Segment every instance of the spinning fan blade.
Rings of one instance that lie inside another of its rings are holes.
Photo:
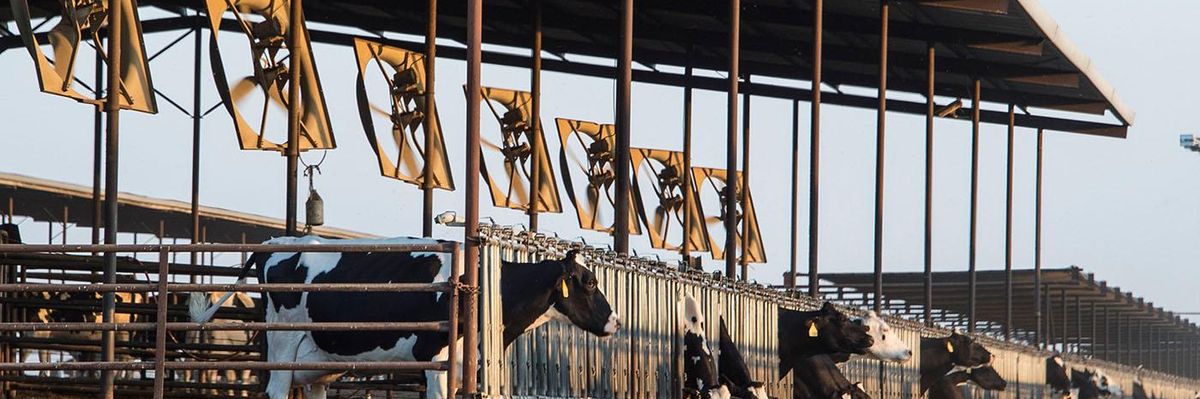
[[[60,22],[48,32],[48,40],[54,55],[53,64],[45,55],[33,29],[30,10],[27,0],[11,0],[12,18],[20,33],[23,43],[33,60],[41,91],[47,93],[71,98],[84,103],[97,104],[104,100],[84,95],[73,89],[75,64],[82,41],[96,37],[95,32],[116,18],[120,20],[120,32],[112,32],[119,40],[121,47],[120,80],[108,84],[117,90],[120,108],[153,114],[157,112],[156,99],[153,89],[148,61],[146,57],[141,26],[136,0],[115,0],[107,3],[102,1],[78,4],[73,1],[63,2]],[[93,42],[97,49],[103,49],[102,44]],[[107,65],[112,66],[112,60],[104,60]]]
[[[385,109],[382,107],[372,103],[370,106],[371,111],[383,117],[390,119],[392,115],[390,110]]]
[[[504,157],[508,183],[490,173],[485,162],[481,164],[480,173],[491,190],[493,206],[543,213],[560,213],[562,208],[555,176],[542,130],[532,128],[538,125],[534,121],[530,106],[531,94],[523,91],[485,87],[481,89],[484,103],[500,126],[500,135],[505,138],[503,145],[485,144],[488,148],[495,149]],[[537,203],[532,203],[530,190],[537,190]],[[531,181],[536,166],[539,179],[535,182]],[[494,154],[485,154],[483,158],[494,157]]]

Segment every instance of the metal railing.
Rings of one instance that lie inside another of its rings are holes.
[[[142,362],[101,361],[29,363],[0,363],[0,371],[68,370],[153,371],[153,398],[164,398],[164,386],[168,370],[303,370],[380,371],[445,370],[451,395],[458,389],[460,382],[454,364],[457,348],[451,343],[446,361],[280,362],[252,361],[167,361],[167,339],[170,331],[203,331],[226,330],[263,331],[370,331],[391,330],[434,331],[448,333],[450,343],[457,342],[460,292],[472,292],[458,283],[463,267],[459,242],[444,242],[424,244],[315,244],[293,245],[247,244],[128,245],[0,245],[0,259],[9,254],[32,253],[158,253],[157,281],[148,283],[80,284],[0,283],[0,293],[42,292],[99,293],[154,293],[158,295],[155,322],[0,322],[0,332],[52,331],[111,331],[116,332],[155,331],[154,361]],[[170,282],[172,273],[169,255],[173,253],[215,253],[219,252],[430,252],[450,254],[452,268],[448,282],[422,284],[410,283],[321,283],[195,284]],[[209,291],[242,292],[439,292],[449,294],[449,315],[445,321],[417,322],[267,322],[202,323],[169,321],[167,297],[172,293]],[[113,351],[114,341],[101,342],[102,350]],[[476,328],[464,328],[464,334],[474,335]]]

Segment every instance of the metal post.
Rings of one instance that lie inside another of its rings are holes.
[[[726,162],[727,182],[725,192],[724,205],[725,215],[724,226],[726,234],[725,241],[725,275],[731,279],[736,279],[737,275],[736,261],[737,247],[736,233],[737,227],[737,205],[738,179],[734,178],[737,174],[737,152],[738,104],[740,40],[740,0],[730,0],[730,22],[729,85],[727,92],[727,141]]]
[[[796,285],[798,256],[797,252],[798,226],[798,191],[799,165],[799,100],[793,100],[792,109],[792,147],[791,202],[790,269],[788,277],[783,280],[789,291],[795,291]],[[819,288],[813,282],[814,269],[810,263],[808,286],[808,293],[815,298],[819,293]]]
[[[1079,296],[1075,296],[1075,317],[1076,321],[1075,326],[1076,327],[1074,340],[1075,342],[1075,353],[1082,355],[1082,336],[1083,332],[1082,327],[1082,311],[1081,300]]]
[[[741,193],[739,197],[740,207],[744,212],[748,208],[750,185],[750,120],[751,96],[747,93],[743,93],[743,108],[742,123],[743,131],[742,150]],[[749,257],[748,253],[749,241],[749,223],[743,220],[741,224],[740,239],[741,256],[739,258],[740,270],[740,279],[748,282],[748,271]],[[746,80],[750,84],[751,76],[747,73]]]
[[[289,97],[288,118],[288,139],[285,151],[287,161],[286,174],[286,200],[285,235],[294,236],[298,234],[297,225],[297,174],[300,143],[299,138],[301,108],[300,77],[301,66],[299,57],[289,57],[288,93]],[[306,45],[300,41],[303,17],[302,0],[290,0],[290,11],[291,21],[289,27],[287,48],[296,49]]]
[[[1089,349],[1088,354],[1093,357],[1097,356],[1096,348],[1098,345],[1097,324],[1098,315],[1097,310],[1096,301],[1090,301],[1090,312],[1091,316],[1089,321],[1091,329],[1091,333],[1089,341]]]
[[[1037,291],[1039,292],[1039,299],[1044,298],[1042,305],[1045,317],[1039,317],[1038,333],[1042,334],[1039,341],[1043,349],[1050,350],[1053,346],[1053,319],[1050,290],[1048,285],[1043,286],[1038,278],[1037,286],[1040,287]],[[1034,273],[1036,278],[1041,273]]]
[[[1061,296],[1061,300],[1060,307],[1062,323],[1062,330],[1060,334],[1062,349],[1062,353],[1068,353],[1068,328],[1067,305],[1067,300],[1066,289],[1060,290]]]
[[[447,363],[448,367],[446,376],[448,388],[448,397],[453,398],[457,397],[456,392],[460,387],[457,373],[459,372],[454,365],[458,355],[456,342],[458,337],[459,325],[460,293],[458,289],[452,289],[449,294],[448,330]],[[456,245],[451,255],[452,263],[449,281],[451,285],[457,287],[459,282],[461,259]],[[468,324],[465,329],[469,331],[476,331],[472,324]],[[473,392],[466,390],[466,382],[461,380],[464,393]],[[465,352],[469,352],[465,343],[462,348]],[[431,3],[437,1],[431,0]]]
[[[168,249],[160,246],[159,251],[158,289],[156,313],[156,336],[154,358],[154,399],[161,399],[165,397],[166,355],[166,344],[168,332],[166,326],[168,319],[168,288],[169,276]]]
[[[933,326],[932,312],[933,300],[932,257],[933,199],[933,166],[934,148],[933,144],[935,108],[935,82],[936,48],[932,42],[927,44],[927,102],[925,141],[925,191],[924,260],[924,321],[927,326]]]
[[[116,0],[110,0],[108,24],[110,34],[108,38],[108,90],[105,103],[107,113],[105,171],[105,213],[104,244],[116,244],[118,228],[118,208],[119,116],[121,97],[119,88],[121,77],[122,50],[121,35],[123,19],[115,17],[121,6]],[[115,360],[115,338],[114,331],[106,330],[102,332],[102,361],[110,362]],[[104,254],[105,261],[103,277],[104,283],[116,283],[117,252],[109,251]],[[101,374],[101,398],[112,399],[114,395],[114,371],[105,369]],[[102,321],[108,323],[114,321],[115,296],[113,292],[105,292],[103,297]]]
[[[681,252],[685,262],[691,267],[690,253],[692,250],[689,235],[693,227],[691,213],[693,197],[693,180],[691,169],[692,141],[692,100],[693,90],[691,86],[692,70],[690,54],[693,50],[689,48],[688,64],[685,68],[685,75],[683,101],[684,103],[683,116],[683,180],[681,188],[683,196],[683,228]]]
[[[969,332],[975,332],[976,312],[976,269],[977,253],[976,249],[977,227],[979,145],[981,108],[981,82],[977,77],[973,84],[972,121],[970,199],[969,226],[968,306]]]
[[[69,224],[69,207],[65,206],[63,208],[63,216],[61,225],[62,229],[61,236],[61,242],[63,246],[67,245],[67,235]]]
[[[889,12],[889,0],[881,0],[880,17],[881,32],[880,37],[880,53],[877,120],[876,141],[875,200],[874,235],[874,299],[873,308],[877,313],[882,311],[883,279],[883,235],[884,201],[884,173],[887,91],[888,45],[889,32],[888,28]]]
[[[1008,116],[1007,155],[1006,215],[1005,238],[1005,313],[1004,334],[1005,341],[1010,340],[1014,329],[1013,322],[1013,267],[1012,263],[1013,253],[1012,247],[1013,239],[1013,179],[1014,157],[1015,113],[1015,106],[1010,103]]]
[[[466,140],[465,202],[464,211],[466,219],[464,231],[464,274],[467,286],[473,288],[478,286],[479,248],[480,243],[478,230],[479,210],[480,136],[480,104],[482,100],[481,73],[481,52],[482,0],[467,0],[467,65]],[[477,333],[479,329],[477,299],[477,294],[469,291],[464,296],[466,313],[466,327],[464,332],[463,375],[463,394],[474,394],[477,390],[476,383]]]
[[[1124,355],[1125,346],[1123,340],[1124,339],[1122,319],[1119,313],[1116,316],[1116,326],[1115,330],[1116,338],[1116,344],[1114,348],[1115,352],[1114,356],[1112,356],[1112,360],[1118,363],[1122,363],[1126,362]]]
[[[193,244],[200,241],[199,191],[200,187],[200,143],[202,110],[201,109],[201,98],[202,94],[201,75],[202,68],[201,64],[202,54],[201,39],[202,19],[197,11],[194,30],[193,89],[192,126],[191,205],[191,240]],[[191,266],[195,266],[198,253],[192,252],[189,257]],[[196,276],[192,275],[189,279],[194,280]]]
[[[103,217],[104,209],[102,203],[102,162],[104,147],[103,141],[104,133],[103,104],[98,101],[95,108],[94,115],[93,175],[92,213],[91,245],[99,244],[101,240],[101,229],[103,225]],[[95,82],[97,99],[101,98],[104,88],[105,72],[103,59],[100,52],[96,50],[95,61]],[[10,204],[9,222],[11,223],[11,197]]]
[[[1036,168],[1035,211],[1034,276],[1034,282],[1035,286],[1041,286],[1041,258],[1042,226],[1042,213],[1043,139],[1044,135],[1042,129],[1038,129],[1037,134],[1036,157]],[[1036,341],[1041,342],[1046,342],[1042,320],[1043,316],[1041,303],[1043,299],[1041,290],[1035,290],[1035,317],[1037,321],[1037,326],[1035,334]]]
[[[616,123],[616,147],[614,156],[616,185],[614,202],[614,250],[622,254],[629,254],[630,158],[632,57],[633,49],[633,0],[622,0],[621,49],[618,61],[618,69]]]
[[[819,185],[821,99],[821,91],[823,63],[823,6],[824,0],[814,0],[813,44],[812,65],[812,98],[810,112],[810,163],[809,202],[809,295],[815,298],[819,296],[819,235]]]
[[[1112,349],[1110,339],[1112,334],[1111,317],[1112,309],[1108,306],[1104,306],[1104,329],[1103,358],[1108,361],[1112,361]]]
[[[425,115],[422,123],[424,139],[423,147],[426,151],[423,164],[422,191],[422,233],[424,237],[432,237],[433,233],[434,195],[434,170],[430,161],[433,157],[431,150],[435,144],[433,135],[436,121],[435,94],[437,15],[437,0],[428,0],[428,8],[427,27],[425,41],[425,68],[424,95],[425,105],[422,111]],[[536,194],[536,183],[531,190]],[[537,103],[536,91],[534,103],[535,108]],[[535,199],[530,203],[536,203],[536,197],[530,197]],[[535,177],[537,172],[535,167],[533,172]],[[536,167],[536,157],[533,163]]]

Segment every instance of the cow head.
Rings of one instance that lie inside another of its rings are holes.
[[[858,382],[851,385],[849,389],[845,393],[841,394],[840,398],[835,399],[871,399],[869,395],[865,391],[862,387],[862,382]]]
[[[10,223],[0,224],[0,244],[21,244],[22,242],[18,225]]]
[[[863,326],[875,343],[868,350],[867,355],[875,359],[901,363],[909,361],[913,354],[911,349],[900,337],[896,336],[887,322],[873,311],[869,311],[866,317],[853,320],[854,324]]]
[[[1076,399],[1094,399],[1102,396],[1098,374],[1092,370],[1088,369],[1071,369],[1071,380],[1072,388],[1076,388],[1077,394]]]
[[[992,354],[982,345],[969,336],[961,334],[955,331],[952,335],[944,339],[945,343],[945,349],[950,355],[951,362],[955,366],[971,368],[989,364],[992,360]]]
[[[968,369],[969,379],[981,388],[987,390],[1003,391],[1006,387],[1007,383],[993,367],[986,365],[984,366]]]
[[[604,294],[599,290],[596,275],[585,265],[583,256],[577,249],[567,252],[565,257],[557,262],[561,268],[560,282],[554,288],[552,308],[564,316],[577,326],[589,332],[602,337],[614,334],[619,328],[621,324],[619,316],[612,309]]]
[[[806,321],[803,327],[808,336],[815,339],[832,352],[840,352],[858,354],[866,354],[875,343],[874,339],[868,332],[869,326],[854,323],[843,313],[834,307],[831,302],[826,302],[816,315]]]
[[[1067,373],[1067,369],[1064,361],[1060,355],[1056,354],[1046,359],[1046,373],[1045,382],[1056,392],[1063,395],[1068,394],[1071,386],[1070,377]]]

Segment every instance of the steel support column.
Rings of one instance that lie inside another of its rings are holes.
[[[924,301],[923,320],[927,326],[933,326],[932,312],[933,300],[932,253],[933,205],[933,188],[934,126],[936,107],[935,101],[936,77],[936,47],[932,42],[927,44],[927,83],[926,100],[927,110],[925,120],[925,154],[924,241],[923,245],[924,281]]]
[[[1040,288],[1042,279],[1041,256],[1042,230],[1042,209],[1043,157],[1043,141],[1044,133],[1042,129],[1038,129],[1036,139],[1036,161],[1035,192],[1034,255],[1034,285]],[[1037,326],[1035,333],[1035,341],[1042,343],[1045,348],[1048,341],[1046,333],[1043,329],[1043,320],[1042,306],[1043,296],[1041,290],[1035,290],[1035,315]]]
[[[743,211],[748,209],[750,182],[750,118],[751,98],[749,94],[743,93],[742,134],[742,155],[741,188],[739,198],[740,207]],[[749,258],[747,252],[749,241],[749,223],[741,222],[739,246],[742,252],[739,258],[740,276],[741,281],[748,281],[748,270]],[[750,84],[751,77],[748,73],[745,79]]]
[[[977,248],[978,190],[979,140],[980,132],[981,102],[981,82],[977,77],[973,83],[971,156],[970,201],[969,224],[968,296],[968,317],[969,321],[968,332],[974,332],[976,320],[976,276]]]
[[[1009,117],[1007,135],[1006,215],[1005,234],[1005,295],[1004,299],[1005,305],[1004,337],[1006,341],[1011,340],[1013,329],[1013,267],[1012,263],[1013,253],[1013,179],[1014,157],[1015,113],[1015,106],[1010,104],[1008,108]]]
[[[202,19],[197,11],[194,30],[193,79],[192,130],[191,199],[191,242],[196,243],[200,241],[200,215],[199,210],[201,125],[202,111],[201,107],[202,89],[202,66],[201,62],[202,56]],[[196,266],[197,253],[191,252],[189,258],[190,266]],[[196,275],[189,278],[189,282],[195,282]]]
[[[1061,296],[1060,310],[1062,322],[1062,330],[1060,334],[1062,348],[1061,353],[1068,353],[1068,327],[1067,304],[1067,291],[1063,289],[1060,290]]]
[[[1074,339],[1075,343],[1075,353],[1082,355],[1082,336],[1083,332],[1082,325],[1082,313],[1081,298],[1077,295],[1075,298],[1075,317],[1076,321],[1075,326],[1075,335]]]
[[[687,264],[692,267],[690,254],[692,250],[689,235],[692,230],[692,217],[691,212],[693,199],[693,177],[691,169],[692,165],[691,159],[692,151],[692,104],[693,90],[691,86],[691,79],[693,72],[690,55],[693,49],[689,48],[688,64],[685,68],[685,76],[683,100],[683,164],[683,182],[681,188],[683,199],[683,222],[681,250],[681,254]]]
[[[1098,345],[1098,337],[1097,333],[1098,321],[1097,305],[1096,301],[1090,301],[1090,317],[1089,321],[1091,329],[1091,333],[1089,339],[1089,349],[1088,354],[1093,357],[1097,357],[1098,355],[1096,349]]]
[[[823,6],[824,0],[814,0],[813,39],[811,95],[810,120],[809,223],[808,264],[809,270],[808,277],[809,295],[815,298],[819,296],[819,220],[820,164],[821,92],[823,65]]]
[[[798,256],[797,251],[798,229],[798,194],[799,162],[799,100],[793,100],[792,109],[792,154],[791,185],[790,253],[790,267],[788,277],[784,279],[785,285],[789,291],[795,290],[796,286]],[[809,295],[815,298],[819,295],[819,286],[813,284],[812,276],[814,271],[810,266],[807,290]]]
[[[438,13],[437,6],[437,0],[428,0],[428,6],[427,23],[425,39],[425,68],[424,95],[425,105],[422,111],[425,116],[422,124],[424,139],[423,147],[426,151],[422,174],[422,236],[431,238],[433,234],[434,203],[434,170],[431,164],[432,154],[431,150],[435,144],[433,132],[437,122],[436,117],[435,96],[436,54],[437,20]],[[536,203],[536,182],[531,189],[535,194],[531,197],[531,203]],[[532,157],[534,166],[532,170],[533,176],[537,176],[536,157]],[[533,107],[537,108],[537,91],[533,91]],[[535,133],[533,137],[541,137]],[[541,40],[535,40],[539,45]],[[536,63],[541,61],[537,59]]]
[[[480,138],[480,104],[482,100],[481,69],[482,0],[467,0],[467,63],[466,140],[465,202],[464,211],[466,220],[464,231],[464,284],[471,288],[478,287],[479,235],[478,230],[479,212]],[[464,394],[474,394],[477,390],[476,378],[478,346],[477,333],[479,324],[478,319],[478,294],[473,291],[467,291],[461,296],[466,312],[463,351],[463,365],[462,386]],[[487,326],[487,328],[497,328],[497,326]]]
[[[633,0],[623,0],[620,31],[621,49],[618,60],[616,123],[616,146],[614,155],[616,187],[615,192],[614,250],[621,254],[629,254],[629,240],[630,164],[631,110],[632,57],[633,49]]]
[[[1111,316],[1112,310],[1110,306],[1104,306],[1104,333],[1103,352],[1102,358],[1107,361],[1112,361],[1112,348],[1110,339],[1112,334]]]
[[[106,127],[105,184],[105,213],[104,244],[113,244],[117,243],[119,190],[118,185],[119,145],[119,115],[121,98],[119,89],[121,80],[122,50],[121,35],[109,35],[107,54],[109,64],[107,80],[110,90],[106,93],[105,106],[107,114]],[[110,362],[115,360],[115,331],[106,330],[102,332],[101,349],[102,361]],[[105,283],[115,283],[117,271],[117,252],[109,251],[104,254],[104,268],[103,279]],[[102,322],[109,323],[114,321],[115,293],[106,291],[103,295]],[[112,399],[114,395],[114,372],[110,370],[101,371],[101,398]],[[123,18],[113,17],[120,8],[118,1],[109,0],[109,32],[122,32]]]
[[[737,218],[732,216],[737,214],[737,207],[738,179],[734,178],[737,174],[738,91],[739,87],[740,25],[740,0],[730,0],[730,42],[727,101],[726,171],[728,176],[724,199],[725,218],[724,223],[725,233],[725,276],[732,279],[737,279],[737,234]]]
[[[883,299],[883,234],[884,212],[884,186],[886,122],[887,89],[888,45],[889,34],[888,25],[890,4],[888,0],[881,0],[880,15],[880,61],[878,73],[879,77],[876,137],[875,195],[874,238],[874,299],[873,308],[878,313],[882,311]]]
[[[1115,332],[1116,336],[1114,349],[1115,353],[1112,360],[1118,363],[1126,363],[1127,360],[1124,356],[1125,348],[1124,341],[1124,332],[1125,324],[1123,326],[1121,314],[1117,312],[1115,320],[1116,324]]]
[[[297,205],[297,190],[299,150],[299,143],[301,108],[297,105],[301,103],[300,89],[301,83],[300,75],[301,67],[299,57],[289,57],[289,63],[288,70],[293,72],[288,74],[288,88],[289,104],[293,104],[288,109],[288,141],[285,149],[286,163],[286,200],[285,235],[294,236],[298,234]],[[298,23],[289,24],[288,48],[295,49],[305,45],[301,40],[302,24]],[[289,14],[294,22],[303,21],[302,0],[291,0]]]
[[[102,160],[104,156],[104,119],[103,115],[104,109],[103,103],[97,102],[94,113],[93,174],[92,213],[91,244],[99,244],[101,239],[101,230],[104,218],[104,209],[102,199]],[[102,54],[97,50],[95,57],[95,74],[96,98],[100,99],[104,90],[105,70]],[[10,197],[9,218],[11,224],[11,199]]]

